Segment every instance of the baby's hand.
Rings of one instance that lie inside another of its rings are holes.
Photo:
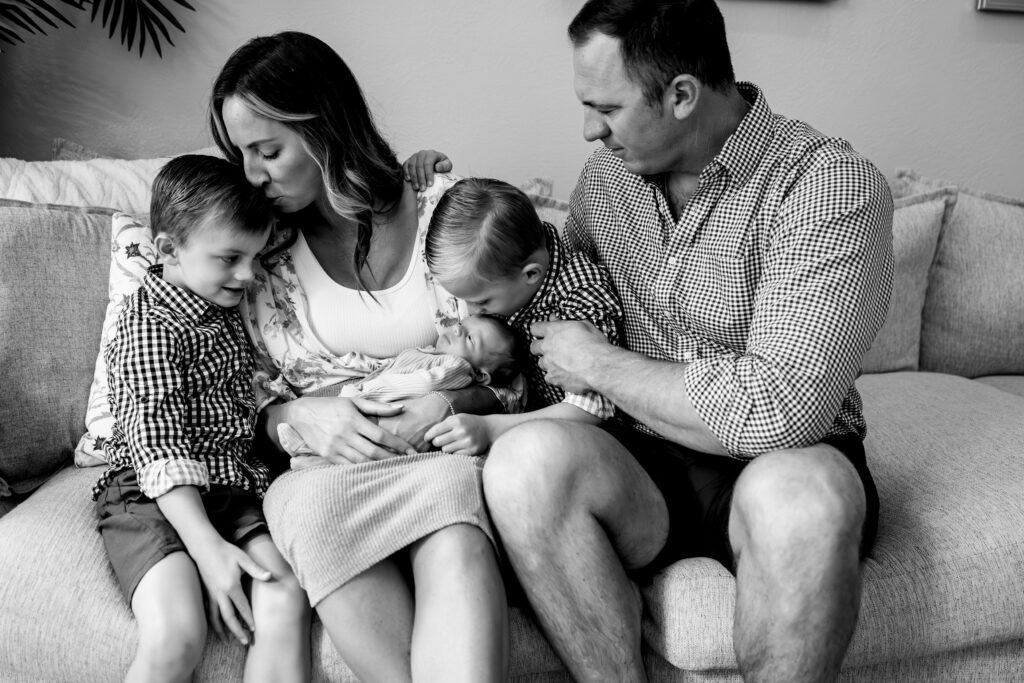
[[[485,416],[460,413],[449,417],[429,430],[425,435],[426,440],[434,446],[447,453],[459,453],[467,455],[481,455],[486,453],[493,440],[487,420]]]
[[[412,155],[402,164],[405,180],[411,184],[414,190],[420,191],[424,190],[432,185],[435,173],[446,173],[451,171],[453,166],[447,156],[440,152],[433,150],[420,150]]]

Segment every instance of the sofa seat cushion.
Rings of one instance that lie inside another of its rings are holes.
[[[991,375],[976,378],[977,381],[1013,394],[1024,397],[1024,375]]]
[[[979,382],[943,374],[904,372],[862,376],[858,381],[869,429],[865,450],[882,499],[878,541],[866,562],[860,619],[844,667],[858,667],[1024,638],[1024,506],[1021,501],[1024,466],[1020,445],[1024,442],[1024,400]],[[731,633],[736,584],[724,567],[704,558],[672,564],[645,589],[648,611],[643,630],[650,647],[680,669],[735,670]]]
[[[90,491],[102,471],[95,468],[83,469],[65,468],[0,520],[0,680],[33,683],[56,681],[87,681],[94,683],[121,680],[134,655],[137,639],[133,616],[119,589],[96,526]],[[563,669],[531,620],[520,610],[512,609],[511,631],[513,644],[511,668],[515,675],[546,675]],[[240,644],[220,642],[211,632],[195,681],[242,681],[244,650]],[[355,682],[355,678],[337,654],[317,619],[312,632],[314,681]]]

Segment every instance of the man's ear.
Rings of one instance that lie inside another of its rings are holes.
[[[528,284],[535,284],[543,280],[545,269],[543,265],[537,262],[530,262],[521,268],[521,272]]]
[[[166,264],[176,265],[177,261],[177,246],[172,237],[165,232],[160,232],[155,236],[154,241],[155,247],[161,261]]]
[[[675,76],[666,89],[665,104],[676,119],[681,120],[687,118],[695,109],[703,91],[703,85],[699,80],[688,74]]]

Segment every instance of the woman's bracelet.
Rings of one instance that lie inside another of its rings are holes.
[[[436,395],[442,399],[448,406],[450,410],[452,416],[456,416],[456,412],[452,403],[450,399],[443,395],[440,391],[435,390],[429,392],[429,394]]]

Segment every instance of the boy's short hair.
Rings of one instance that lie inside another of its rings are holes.
[[[425,249],[428,268],[438,279],[447,280],[469,275],[488,281],[498,280],[513,274],[526,263],[536,250],[547,245],[546,228],[526,194],[506,182],[488,178],[464,178],[455,183],[440,199],[431,217],[426,238]]]
[[[224,159],[207,155],[190,154],[172,158],[158,173],[153,183],[150,214],[151,224],[154,234],[164,232],[179,244],[184,244],[202,219],[214,212],[219,212],[226,221],[231,221],[233,227],[247,233],[260,234],[274,223],[273,206],[261,188],[250,185],[242,168]]]
[[[503,353],[495,353],[497,365],[490,373],[491,377],[489,386],[501,387],[510,385],[517,376],[523,371],[529,358],[529,348],[509,324],[502,318],[492,314],[484,313],[476,313],[475,317],[492,321],[496,323],[504,337],[508,342],[508,350]]]

